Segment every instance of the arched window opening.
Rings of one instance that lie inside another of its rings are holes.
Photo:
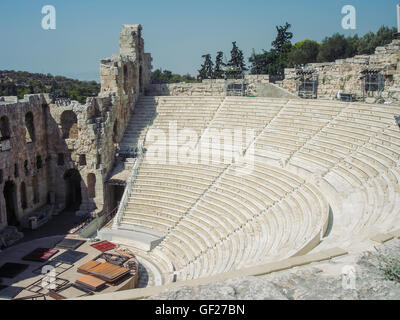
[[[7,222],[9,226],[15,226],[19,225],[19,222],[17,216],[17,210],[16,193],[17,189],[13,181],[7,181],[5,184],[3,191],[3,195],[5,200],[7,216]]]
[[[30,143],[35,141],[35,132],[34,121],[34,117],[32,112],[28,112],[25,116],[25,120],[26,136],[26,143]]]
[[[40,155],[36,157],[36,165],[37,169],[41,169],[43,165],[42,160]]]
[[[45,124],[45,128],[47,128],[48,118],[48,112],[49,108],[48,104],[42,104],[42,108],[44,119]]]
[[[10,132],[9,121],[7,117],[5,116],[4,116],[0,118],[0,141],[6,140],[10,138]]]
[[[81,166],[85,166],[87,164],[86,161],[86,155],[84,154],[80,155],[79,156],[79,165]]]
[[[65,172],[64,177],[65,182],[66,186],[66,197],[65,199],[66,203],[66,207],[71,210],[78,210],[80,206],[82,201],[81,190],[81,176],[78,170],[74,169],[70,169]]]
[[[67,110],[62,113],[61,117],[62,137],[64,139],[77,139],[78,137],[78,133],[77,118],[76,114],[72,111],[71,110]]]

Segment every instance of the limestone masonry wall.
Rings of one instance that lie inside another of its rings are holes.
[[[122,137],[131,114],[140,95],[144,93],[144,88],[150,83],[152,55],[144,52],[144,42],[141,36],[142,27],[138,25],[124,25],[120,35],[120,54],[101,60],[100,70],[101,76],[101,93],[96,97],[88,98],[85,104],[55,100],[53,104],[47,94],[26,95],[21,101],[16,97],[0,97],[0,231],[7,226],[25,225],[26,218],[32,214],[50,216],[59,212],[69,205],[75,205],[74,210],[78,210],[77,214],[91,213],[101,214],[107,197],[104,187],[108,175],[113,166],[117,147]]]
[[[363,99],[363,84],[360,78],[364,69],[379,69],[384,77],[384,89],[380,97],[377,91],[364,92],[364,98],[369,102],[381,102],[385,101],[390,102],[400,102],[400,40],[394,40],[392,43],[382,47],[377,47],[374,54],[370,55],[359,55],[352,58],[336,60],[335,62],[327,63],[314,63],[306,65],[306,68],[315,70],[318,75],[318,98],[323,98],[332,99],[336,97],[339,90],[341,90],[345,93],[350,93],[359,99]],[[285,78],[279,85],[293,93],[296,93],[296,69],[285,69]]]
[[[351,93],[357,99],[372,103],[379,102],[400,102],[400,40],[394,40],[392,43],[382,47],[377,47],[374,54],[370,55],[359,55],[352,58],[336,60],[335,62],[327,63],[313,63],[305,66],[306,69],[313,70],[318,74],[317,97],[320,99],[335,99],[340,89],[344,93]],[[208,79],[198,83],[151,84],[146,89],[146,94],[159,96],[162,95],[181,96],[185,95],[202,96],[225,96],[228,84],[243,82],[239,80]],[[248,85],[248,95],[255,96],[270,96],[273,88],[269,87],[269,75],[246,75],[244,80]],[[374,91],[365,91],[364,85],[362,79],[362,72],[367,69],[374,69],[380,71],[384,78],[384,86],[382,92]],[[297,94],[296,83],[296,69],[289,68],[285,70],[285,80],[275,82],[281,88],[296,96]],[[274,91],[272,95],[283,96],[290,96],[283,93]]]
[[[146,95],[153,96],[161,96],[165,95],[178,96],[225,96],[227,87],[230,84],[243,82],[242,80],[224,79],[205,79],[200,83],[188,83],[158,84],[150,84],[146,89]],[[269,83],[269,75],[246,75],[244,80],[248,85],[249,95],[256,95],[257,91],[258,85]]]

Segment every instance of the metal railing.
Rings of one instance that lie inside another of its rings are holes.
[[[112,229],[118,229],[119,224],[120,225],[123,214],[126,208],[127,203],[131,193],[132,185],[132,184],[137,176],[138,170],[143,159],[143,149],[142,145],[140,145],[138,157],[135,160],[135,162],[133,168],[129,177],[126,184],[124,192],[119,205],[118,210],[116,214],[113,222]]]

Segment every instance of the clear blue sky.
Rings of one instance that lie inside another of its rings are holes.
[[[81,79],[98,79],[100,59],[108,57],[119,52],[119,33],[123,24],[142,24],[145,43],[145,51],[153,55],[153,68],[164,68],[180,74],[189,73],[195,76],[202,61],[201,55],[211,53],[214,60],[216,52],[220,50],[229,56],[232,41],[237,41],[239,48],[243,50],[247,61],[253,47],[257,52],[269,48],[276,34],[275,26],[283,24],[287,21],[292,24],[293,42],[308,38],[319,42],[326,36],[338,32],[348,35],[358,34],[362,35],[369,31],[376,31],[382,25],[397,26],[395,6],[400,0],[282,0],[278,1],[254,0],[140,0],[0,0],[0,69],[21,70],[68,76]],[[357,14],[357,30],[344,30],[341,26],[342,15],[341,8],[347,4],[355,6]],[[42,30],[41,25],[42,15],[41,10],[44,5],[52,5],[56,8],[57,30]]]

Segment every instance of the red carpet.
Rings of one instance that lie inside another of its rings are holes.
[[[115,248],[116,246],[116,245],[108,241],[102,241],[95,244],[92,244],[91,246],[102,252],[104,252]]]
[[[51,257],[60,251],[56,249],[42,248],[37,248],[30,253],[23,257],[22,259],[28,261],[40,262],[44,262],[48,260]]]

